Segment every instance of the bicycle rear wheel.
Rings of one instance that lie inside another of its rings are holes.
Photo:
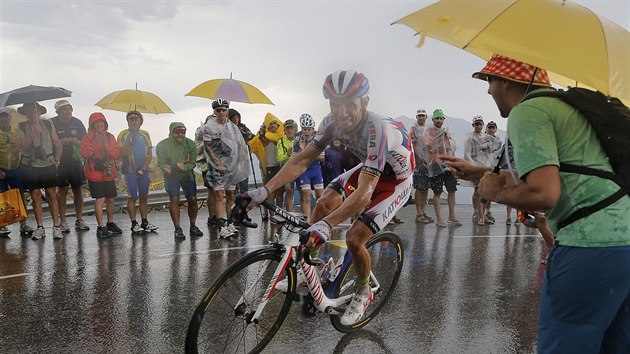
[[[262,313],[255,322],[250,320],[262,300],[282,257],[283,251],[268,248],[251,252],[238,260],[224,272],[218,278],[212,285],[195,311],[188,328],[185,347],[187,353],[258,353],[268,344],[280,327],[290,309],[295,291],[295,267],[288,266],[278,280],[287,282],[287,293],[277,290],[273,291]],[[243,302],[237,306],[242,298]]]
[[[361,328],[369,323],[378,314],[388,301],[396,285],[401,273],[404,257],[404,250],[399,236],[392,232],[384,232],[375,235],[367,242],[366,247],[371,257],[371,269],[372,275],[370,281],[370,285],[373,289],[378,283],[378,289],[374,291],[374,297],[372,302],[366,311],[362,320],[355,324],[348,326],[341,324],[341,316],[330,316],[333,327],[341,332],[347,333]],[[339,274],[336,280],[337,284],[335,291],[335,297],[353,294],[355,290],[355,286],[357,277],[354,266],[351,263],[346,269]]]

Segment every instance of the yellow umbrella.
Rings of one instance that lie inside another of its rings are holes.
[[[129,89],[109,93],[94,105],[102,108],[117,111],[127,112],[134,110],[144,113],[160,114],[161,113],[174,113],[166,103],[156,95],[150,92],[134,89]]]
[[[546,69],[554,82],[564,86],[581,86],[596,89],[608,95],[630,101],[630,33],[619,25],[599,17],[588,9],[569,1],[557,0],[505,0],[481,1],[442,0],[413,13],[395,22],[412,27],[420,37],[418,47],[422,47],[426,35],[468,51],[488,61],[494,52]]]
[[[230,101],[254,104],[269,104],[273,105],[272,101],[261,91],[257,88],[248,83],[241,81],[232,79],[231,74],[229,79],[215,79],[204,82],[192,89],[186,96],[193,96],[214,99],[222,98]]]

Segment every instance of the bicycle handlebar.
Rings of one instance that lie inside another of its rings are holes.
[[[268,200],[265,200],[260,204],[267,209],[273,211],[285,219],[289,223],[292,225],[300,228],[299,235],[300,247],[298,247],[298,257],[302,252],[303,246],[309,241],[309,233],[305,230],[310,227],[310,224],[296,217],[285,210],[277,206]],[[241,195],[237,195],[235,198],[234,207],[232,208],[231,217],[235,220],[242,222],[247,216],[247,208],[251,201],[251,197]],[[314,260],[310,258],[310,253],[307,253],[303,255],[305,262],[310,265],[315,266],[321,265],[323,261],[319,259]]]

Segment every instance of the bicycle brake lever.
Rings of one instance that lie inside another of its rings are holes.
[[[323,265],[326,263],[324,261],[318,258],[312,259],[311,260],[310,253],[311,252],[302,252],[305,263],[310,265],[313,266],[318,266]],[[308,231],[304,229],[299,232],[300,249],[303,249],[305,244],[308,242],[310,236]],[[308,251],[310,250],[305,250]]]

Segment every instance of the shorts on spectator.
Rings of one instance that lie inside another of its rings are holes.
[[[281,166],[273,166],[271,167],[267,167],[267,173],[265,178],[264,179],[264,183],[266,183],[271,179],[278,173],[281,168]]]
[[[139,174],[131,172],[125,174],[125,178],[127,183],[128,191],[128,195],[132,197],[132,198],[136,198],[140,195],[144,196],[148,195],[149,187],[151,182],[150,173],[146,172],[143,174]]]
[[[111,181],[97,182],[88,181],[88,185],[90,190],[90,194],[92,198],[96,199],[101,198],[115,198],[117,195],[117,193],[115,181]]]
[[[57,173],[57,167],[54,165],[46,167],[37,167],[21,166],[22,172],[24,179],[24,187],[28,190],[42,188],[59,187],[59,181]]]
[[[428,190],[430,187],[430,179],[428,175],[428,169],[425,167],[419,167],[421,168],[416,168],[413,173],[413,188],[415,189],[424,190]]]
[[[6,191],[10,189],[18,188],[22,193],[26,191],[24,187],[22,170],[19,166],[18,168],[11,170],[2,170],[5,174],[5,178],[0,179],[0,192]]]
[[[317,167],[318,168],[313,168],[309,167],[299,178],[299,183],[300,189],[305,190],[320,190],[324,188],[323,179],[322,175],[321,168]]]
[[[67,162],[61,161],[57,171],[59,180],[60,186],[67,186],[69,185],[73,188],[80,187],[84,182],[84,174],[83,167],[79,161],[73,160]]]
[[[164,175],[165,189],[170,197],[175,197],[180,195],[180,188],[183,190],[185,197],[196,197],[196,193],[197,191],[195,178],[193,173],[190,173],[182,175]]]
[[[440,195],[443,191],[444,186],[448,192],[455,192],[457,189],[457,180],[454,176],[451,171],[446,171],[434,177],[430,177],[430,186],[432,190],[435,195]]]

